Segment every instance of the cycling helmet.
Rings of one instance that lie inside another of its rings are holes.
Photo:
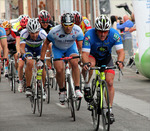
[[[73,11],[72,13],[74,16],[74,22],[76,25],[80,25],[80,24],[82,21],[82,15],[77,11]]]
[[[2,26],[4,29],[9,28],[13,27],[12,26],[10,22],[8,21],[4,21],[2,24]]]
[[[31,18],[33,19],[29,19],[26,27],[30,33],[35,33],[39,31],[40,31],[41,27],[41,26],[37,18]]]
[[[30,18],[28,15],[20,15],[18,18],[19,21],[21,21],[21,19],[25,17]]]
[[[28,22],[28,20],[29,18],[25,16],[25,17],[22,18],[20,22],[20,24],[22,28],[26,28],[26,26]]]
[[[39,17],[39,21],[40,23],[43,22],[49,23],[51,18],[51,17],[48,11],[44,10],[41,10],[38,16]]]
[[[106,15],[102,15],[98,17],[97,16],[95,23],[95,29],[97,30],[104,31],[108,31],[109,30],[111,26],[110,20]]]
[[[61,18],[61,23],[66,24],[64,25],[69,25],[74,23],[74,16],[70,13],[66,13],[62,15]]]

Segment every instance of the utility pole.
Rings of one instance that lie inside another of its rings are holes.
[[[10,10],[10,4],[9,0],[5,0],[5,19],[10,20],[11,15]]]
[[[31,10],[31,0],[26,1],[28,2],[28,14],[30,18],[32,17]]]
[[[20,15],[24,14],[23,7],[23,0],[18,0],[19,13],[19,15]]]

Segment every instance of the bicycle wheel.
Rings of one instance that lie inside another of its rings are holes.
[[[1,81],[1,71],[2,67],[1,60],[0,62],[0,83]]]
[[[76,110],[79,111],[81,104],[81,99],[76,99],[75,102]],[[80,90],[82,93],[83,85],[83,78],[81,73],[80,75]]]
[[[34,92],[30,98],[31,106],[32,113],[35,114],[36,108],[36,103],[35,94]]]
[[[51,85],[49,77],[48,69],[47,66],[45,66],[46,72],[45,85],[44,89],[46,90],[46,96],[47,94],[46,101],[48,105],[50,101],[50,91]]]
[[[12,86],[12,90],[15,94],[16,90],[15,77],[15,66],[13,62],[11,64],[11,70],[12,80],[11,78]]]
[[[43,115],[42,114],[43,102],[43,85],[42,78],[41,80],[37,80],[37,105],[39,116]]]
[[[103,104],[102,107],[103,105],[102,110],[102,122],[103,130],[108,131],[110,130],[110,109],[109,96],[108,89],[106,81],[103,81],[102,83],[103,89],[103,93],[102,91],[103,95],[102,94],[103,98]],[[107,115],[106,113],[107,111]]]
[[[95,78],[92,82],[92,89],[93,89],[92,93],[94,105],[94,107],[92,111],[92,117],[93,123],[93,127],[95,131],[98,131],[99,127],[100,119],[100,91],[98,90],[96,90],[96,88],[100,88],[101,87],[96,87],[96,83]],[[99,84],[98,86],[100,86]]]
[[[72,86],[71,81],[72,83],[70,76],[68,78],[69,92],[69,102],[71,113],[71,117],[72,115],[74,122],[75,120],[75,114],[74,103],[73,92],[72,94],[73,90],[72,92]]]
[[[32,85],[31,83],[32,90],[32,94],[30,98],[31,106],[32,113],[35,114],[36,108],[36,104],[37,98],[35,97],[37,97],[35,92],[37,91],[35,91],[37,84],[35,81],[35,78],[33,76],[32,81]]]

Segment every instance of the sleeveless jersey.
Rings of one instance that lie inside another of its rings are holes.
[[[67,34],[65,33],[63,28],[62,25],[58,25],[56,26],[50,30],[49,34],[47,35],[47,39],[51,42],[52,42],[54,46],[55,46],[59,49],[64,50],[66,50],[72,46],[75,42],[75,40],[79,41],[83,40],[83,35],[82,31],[80,27],[76,25],[74,25],[70,34]]]
[[[114,45],[116,48],[116,50],[123,49],[123,46],[120,34],[115,29],[111,28],[109,31],[108,35],[104,41],[101,41],[98,37],[95,31],[95,28],[92,29],[88,31],[87,32],[84,37],[82,49],[83,52],[90,52],[90,54],[96,58],[98,60],[102,60],[106,58],[106,57],[111,55],[111,50]]]

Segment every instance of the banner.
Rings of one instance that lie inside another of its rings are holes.
[[[132,0],[133,6],[135,17],[135,21],[136,25],[137,35],[139,50],[138,55],[135,56],[138,57],[134,59],[139,61],[135,61],[135,62],[137,66],[138,64],[138,68],[143,75],[149,78],[150,78],[150,47],[150,0]]]

